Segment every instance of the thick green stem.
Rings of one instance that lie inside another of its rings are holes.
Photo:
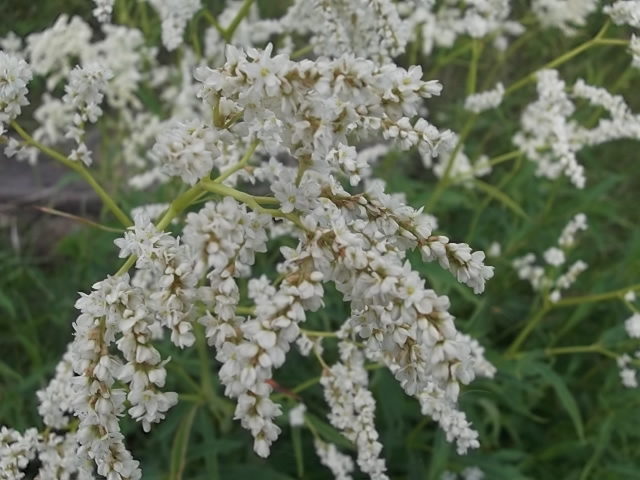
[[[238,12],[230,24],[225,30],[223,35],[227,43],[230,43],[237,28],[243,19],[246,17],[249,12],[254,0],[245,0],[243,4]]]

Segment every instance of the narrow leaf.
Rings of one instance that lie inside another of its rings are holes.
[[[477,187],[482,190],[489,195],[497,200],[510,209],[519,216],[529,221],[529,217],[520,206],[516,202],[503,192],[491,185],[478,179],[474,179],[473,184]]]
[[[186,454],[192,427],[195,416],[200,405],[194,405],[184,417],[177,431],[173,444],[171,452],[170,475],[170,480],[182,480],[184,470],[186,463]]]
[[[318,433],[321,436],[327,441],[341,447],[353,450],[354,448],[353,444],[348,440],[337,430],[335,428],[314,415],[307,413],[305,416],[306,419]]]
[[[580,412],[576,401],[562,378],[555,372],[546,365],[538,363],[532,363],[531,365],[553,388],[560,402],[569,415],[574,425],[577,434],[580,440],[584,442],[584,427]]]
[[[34,208],[45,213],[58,216],[72,220],[76,222],[80,223],[109,232],[121,233],[124,231],[121,229],[106,226],[93,221],[89,219],[54,209],[47,207],[35,206]]]

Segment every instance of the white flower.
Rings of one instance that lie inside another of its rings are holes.
[[[319,183],[308,176],[304,176],[299,185],[296,185],[296,180],[292,170],[283,170],[280,175],[280,178],[272,183],[271,188],[275,196],[281,202],[281,209],[283,213],[290,213],[295,210],[305,212],[314,209],[320,192],[320,188]]]
[[[115,0],[94,0],[95,6],[93,13],[94,17],[101,23],[106,23],[110,21],[113,10]]]
[[[157,12],[161,20],[162,38],[162,42],[167,50],[172,51],[176,49],[182,44],[183,40],[184,31],[189,21],[201,8],[200,0],[148,0]]]
[[[102,102],[109,80],[113,78],[113,72],[109,69],[103,67],[99,62],[92,62],[81,67],[77,66],[69,75],[69,79],[68,83],[65,87],[65,93],[63,101],[74,107],[79,112],[81,120],[95,123],[102,112],[99,106]]]
[[[322,464],[330,469],[336,480],[352,480],[353,476],[349,475],[354,471],[355,466],[351,457],[340,452],[334,444],[325,443],[318,439],[314,439],[314,446],[317,454]]]
[[[0,51],[0,123],[8,123],[17,117],[21,112],[21,107],[29,104],[26,97],[28,93],[27,84],[32,78],[32,71],[30,67],[22,58]]]
[[[629,337],[634,338],[640,338],[640,313],[635,313],[625,321],[625,328]]]
[[[586,25],[587,17],[598,8],[598,2],[595,0],[534,0],[532,3],[532,10],[541,22],[543,26],[559,28],[565,35],[573,35],[577,33],[577,28]]]
[[[487,256],[492,257],[498,257],[501,255],[501,251],[502,251],[500,243],[496,242],[492,242],[489,247],[487,251]]]
[[[636,68],[640,68],[640,36],[636,36],[635,34],[632,34],[629,45],[629,49],[632,55],[632,66]]]
[[[505,92],[503,84],[499,82],[496,85],[494,89],[468,96],[465,100],[464,109],[477,114],[490,109],[498,107],[501,103]]]
[[[304,419],[304,415],[307,409],[303,403],[299,403],[296,407],[292,408],[289,412],[289,422],[292,427],[298,427],[303,426],[305,422]]]
[[[91,156],[92,152],[88,150],[86,144],[80,143],[77,149],[73,149],[68,158],[73,161],[80,162],[84,163],[86,166],[90,166],[93,161]]]
[[[551,247],[544,252],[544,258],[546,263],[552,266],[557,267],[561,266],[565,261],[565,256],[564,251],[556,247]]]
[[[635,28],[640,28],[640,2],[637,0],[617,0],[612,4],[604,7],[603,12],[610,16],[614,23],[618,25],[629,25]]]
[[[580,230],[587,230],[587,218],[585,214],[579,213],[569,222],[563,230],[561,235],[558,241],[558,246],[565,248],[573,246],[576,242],[575,238],[575,234]]]
[[[156,137],[156,142],[150,153],[151,158],[156,162],[162,165],[163,172],[169,175],[181,177],[184,182],[193,185],[209,174],[214,165],[214,158],[221,154],[216,145],[217,139],[217,133],[211,128],[204,125],[198,121],[194,121],[187,123],[177,122],[169,129]]]

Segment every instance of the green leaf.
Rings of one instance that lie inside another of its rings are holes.
[[[187,449],[194,419],[200,405],[194,405],[184,417],[178,428],[173,444],[171,452],[170,473],[170,480],[182,480],[186,461]]]
[[[354,445],[348,440],[337,430],[334,427],[312,414],[308,413],[305,416],[306,419],[318,433],[321,436],[327,441],[341,447],[351,450],[355,449]]]
[[[584,442],[584,426],[578,406],[574,398],[562,377],[546,365],[539,363],[531,363],[530,366],[532,368],[552,386],[560,402],[569,415],[574,425],[577,434],[580,440]]]
[[[303,451],[301,433],[301,428],[297,427],[293,427],[291,430],[292,436],[293,448],[296,460],[297,477],[301,479],[304,478],[304,471],[305,473],[304,464]]]
[[[478,179],[474,179],[473,184],[477,187],[482,190],[489,195],[497,200],[510,209],[519,216],[526,220],[530,220],[529,216],[523,210],[516,202],[503,192],[499,190],[493,186]]]
[[[432,479],[436,479],[441,477],[446,468],[450,452],[450,446],[451,444],[446,441],[443,431],[439,429],[436,434],[434,440],[433,450],[430,456],[430,462],[428,472],[426,478]]]

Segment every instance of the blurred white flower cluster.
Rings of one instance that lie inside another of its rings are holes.
[[[578,160],[578,154],[584,147],[597,145],[614,140],[625,139],[640,140],[640,115],[633,113],[621,96],[612,94],[604,88],[589,85],[579,78],[571,89],[567,85],[556,70],[544,70],[537,73],[538,100],[526,107],[521,118],[522,129],[514,136],[513,141],[537,167],[536,175],[553,179],[565,174],[577,188],[584,188],[586,177],[583,165]],[[586,100],[590,105],[604,109],[610,117],[600,118],[597,124],[592,129],[571,118],[576,112],[577,108],[572,98]]]
[[[580,212],[564,228],[558,241],[558,246],[551,247],[544,252],[543,257],[546,266],[535,265],[536,257],[533,253],[514,259],[513,265],[520,279],[529,281],[534,290],[542,291],[550,302],[554,303],[560,300],[562,295],[561,291],[570,288],[577,279],[580,273],[586,270],[587,264],[581,260],[578,260],[568,267],[565,273],[559,275],[558,269],[566,263],[566,256],[576,244],[575,236],[578,231],[587,229],[586,216]]]

